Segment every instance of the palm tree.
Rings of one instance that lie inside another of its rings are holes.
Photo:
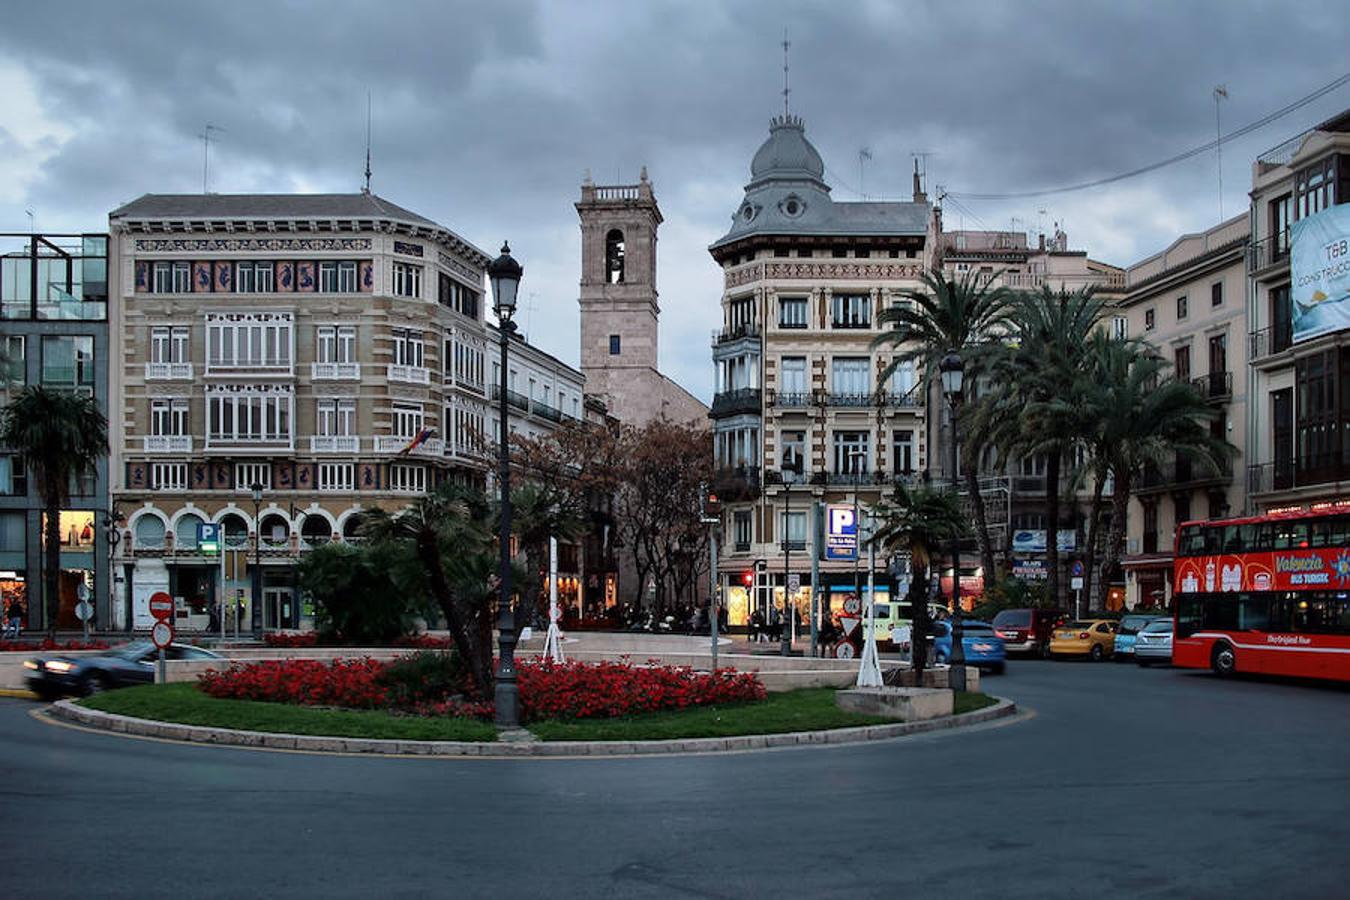
[[[921,674],[925,666],[926,638],[928,631],[929,567],[933,556],[943,544],[962,536],[966,527],[966,519],[954,492],[935,490],[927,484],[910,487],[898,481],[889,500],[875,511],[881,523],[871,541],[892,553],[900,552],[909,554],[911,562],[911,580],[908,595],[913,611],[912,645],[914,671]]]
[[[436,602],[444,616],[454,645],[471,673],[481,697],[493,697],[493,574],[496,570],[494,539],[495,518],[483,493],[475,489],[448,481],[394,516],[376,508],[369,511],[361,533],[373,542],[390,541],[409,548],[420,564],[420,584],[407,587],[425,589]]]
[[[107,419],[93,397],[39,386],[27,386],[0,412],[0,443],[21,455],[31,472],[45,511],[43,581],[44,612],[49,636],[54,636],[58,607],[60,560],[60,512],[69,500],[72,483],[95,474],[98,463],[108,454]]]
[[[970,273],[956,280],[925,272],[922,289],[901,292],[902,302],[880,312],[878,322],[886,330],[872,341],[873,348],[889,347],[899,351],[879,376],[883,386],[902,362],[917,362],[923,374],[922,386],[927,397],[938,375],[941,358],[954,351],[961,355],[965,366],[966,404],[974,403],[978,398],[978,388],[990,348],[997,346],[998,336],[1007,330],[1011,291],[991,284],[995,276]],[[978,478],[978,462],[988,444],[980,432],[966,428],[962,459],[966,486],[975,517],[976,535],[986,579],[994,579],[995,559]]]
[[[574,540],[585,531],[586,523],[581,511],[568,502],[577,495],[530,480],[514,490],[512,502],[512,528],[525,558],[525,573],[521,582],[518,615],[524,614],[518,621],[522,624],[528,623],[537,611],[545,582],[543,575],[547,569],[549,538],[555,538],[562,542]]]
[[[1045,457],[1045,517],[1047,529],[1046,550],[1049,594],[1053,603],[1060,603],[1060,574],[1057,536],[1061,510],[1060,473],[1066,454],[1082,441],[1085,416],[1074,391],[1081,389],[1083,375],[1087,368],[1089,339],[1096,329],[1104,307],[1090,286],[1073,292],[1042,290],[1016,295],[1009,313],[1015,324],[1009,345],[991,357],[988,366],[991,389],[982,409],[974,417],[998,447],[1009,456]]]

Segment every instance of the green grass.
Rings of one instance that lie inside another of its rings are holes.
[[[994,697],[981,693],[962,692],[957,692],[954,697],[954,714],[958,715],[994,705],[997,701]]]
[[[469,719],[396,716],[380,711],[337,710],[273,703],[213,698],[201,692],[191,682],[165,685],[148,685],[107,692],[81,701],[83,705],[110,713],[184,724],[267,732],[343,737],[408,740],[494,741],[497,734],[493,724]]]
[[[108,692],[80,701],[90,708],[128,716],[193,725],[255,731],[341,737],[405,740],[493,741],[497,736],[493,724],[470,719],[397,716],[379,711],[334,710],[265,702],[215,699],[199,691],[193,683],[143,686]],[[844,711],[835,706],[833,688],[818,688],[771,694],[765,702],[662,712],[624,718],[537,722],[527,727],[544,741],[581,740],[624,741],[721,737],[821,730],[888,723],[895,720]],[[996,700],[983,694],[957,693],[954,711],[959,714],[992,705]]]

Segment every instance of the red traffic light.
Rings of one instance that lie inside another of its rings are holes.
[[[754,573],[750,570],[746,570],[742,575],[742,582],[747,588],[753,586],[754,582]]]

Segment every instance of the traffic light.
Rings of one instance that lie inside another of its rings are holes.
[[[752,570],[745,570],[742,575],[741,581],[746,588],[751,588],[754,584],[754,574]]]
[[[721,502],[716,493],[710,490],[703,491],[703,516],[706,518],[720,518],[722,510]]]

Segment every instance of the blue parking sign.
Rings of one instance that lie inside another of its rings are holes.
[[[217,523],[200,523],[197,527],[197,539],[198,549],[203,552],[210,553],[219,551],[221,525]]]

